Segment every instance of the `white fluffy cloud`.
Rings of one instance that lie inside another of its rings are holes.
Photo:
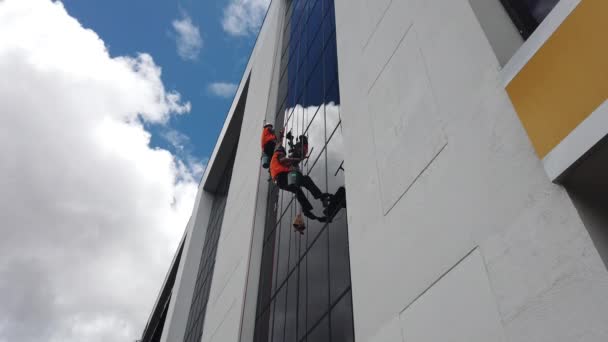
[[[262,22],[269,4],[271,0],[230,0],[230,2],[224,11],[224,16],[222,22],[224,30],[231,35],[236,36],[243,36],[251,34],[256,34]]]
[[[190,108],[177,93],[166,91],[160,78],[160,69],[149,55],[141,54],[135,57],[110,57],[103,41],[94,32],[84,28],[68,14],[61,3],[48,0],[2,0],[0,8],[0,190],[0,342],[59,341],[132,341],[140,335],[191,211],[197,186],[192,168],[165,150],[150,147],[150,136],[143,123],[163,123],[172,115],[189,112]]]
[[[193,24],[191,18],[186,14],[182,12],[182,17],[173,21],[172,24],[174,31],[175,29],[176,36],[177,52],[180,57],[185,60],[196,60],[200,53],[203,43],[200,33],[199,28]]]
[[[214,83],[213,83],[208,86],[208,90],[214,95],[221,97],[227,98],[232,97],[235,93],[237,89],[238,85],[233,83],[221,82],[216,82]]]

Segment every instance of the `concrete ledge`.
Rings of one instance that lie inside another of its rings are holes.
[[[608,134],[608,100],[607,100],[582,122],[543,159],[543,164],[546,171],[552,181],[558,181],[560,177],[569,168],[597,143]]]
[[[561,0],[556,5],[554,9],[549,13],[545,19],[534,32],[523,44],[511,59],[507,63],[504,67],[500,75],[503,86],[507,86],[527,64],[530,60],[575,9],[580,4],[581,0]]]

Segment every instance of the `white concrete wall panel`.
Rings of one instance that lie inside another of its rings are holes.
[[[381,192],[383,211],[385,216],[426,168],[446,146],[447,140],[438,121],[437,107],[433,98],[423,59],[420,51],[415,28],[410,26],[400,41],[396,50],[376,80],[369,87],[369,112],[373,119],[373,131],[375,154]]]
[[[403,342],[403,337],[402,326],[401,328],[402,323],[399,316],[395,316],[391,321],[386,324],[380,329],[376,335],[369,339],[369,342]]]
[[[497,289],[495,300],[509,341],[549,341],[561,336],[575,336],[566,332],[567,302],[580,309],[571,331],[592,341],[604,341],[602,320],[608,317],[608,305],[600,294],[608,292],[606,270],[569,198],[548,179],[503,88],[498,61],[470,5],[468,0],[394,0],[390,1],[336,0],[337,37],[345,147],[346,175],[355,332],[357,341],[388,341],[392,335],[391,322],[426,289],[476,246],[493,258],[503,249],[518,251],[504,255],[504,263],[514,268],[489,266],[490,284]],[[408,178],[443,141],[448,143],[408,188],[399,183],[398,174]],[[392,146],[396,140],[402,144],[401,151],[377,152],[381,144]],[[573,275],[576,281],[564,281],[563,287],[552,287],[553,282],[566,274]],[[528,239],[533,240],[535,249],[518,250],[516,245]],[[558,291],[560,295],[543,297],[543,288]],[[585,313],[581,308],[594,299],[597,306]],[[393,133],[400,124],[418,129]],[[546,215],[562,218],[542,223],[538,218]],[[521,285],[530,275],[536,285],[529,287]],[[516,308],[531,308],[513,318],[508,312],[518,312]],[[398,194],[400,198],[390,211],[385,210]],[[419,59],[407,48],[417,44]],[[544,226],[545,233],[537,235],[529,233]],[[420,115],[418,125],[407,116]],[[542,319],[533,317],[537,308],[543,314]],[[386,165],[373,163],[377,159],[386,161]],[[392,117],[401,110],[404,118]],[[571,246],[573,233],[579,240]],[[576,295],[576,291],[588,291],[586,295]],[[462,315],[469,315],[468,308],[463,308]],[[425,69],[426,85],[420,69]]]
[[[503,329],[486,273],[480,252],[475,250],[451,270],[411,305],[401,315],[403,341],[430,342],[444,341],[457,342],[501,342],[505,341]]]
[[[230,342],[239,340],[241,320],[245,299],[246,282],[254,220],[260,168],[259,134],[263,120],[266,115],[274,57],[278,42],[277,38],[280,1],[273,1],[253,52],[245,74],[251,72],[251,77],[240,137],[222,226],[222,230],[218,245],[215,268],[210,293],[210,299],[207,309],[202,341],[207,342],[217,341]]]
[[[503,233],[492,236],[481,244],[481,249],[485,257],[491,281],[510,341],[604,341],[608,339],[608,295],[608,279],[605,266],[600,262],[598,253],[582,224],[575,208],[570,204],[568,196],[564,190],[556,187],[547,192],[530,207],[522,211],[518,218]]]

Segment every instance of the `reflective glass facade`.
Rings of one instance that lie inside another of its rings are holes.
[[[501,0],[502,3],[520,32],[524,39],[527,39],[555,6],[560,0]]]
[[[277,341],[353,341],[352,301],[346,209],[341,209],[329,224],[306,218],[306,229],[303,234],[294,231],[292,224],[295,216],[301,209],[293,194],[271,186],[268,201],[260,283],[258,298],[255,338],[256,342]],[[281,59],[278,106],[275,126],[292,132],[295,137],[306,135],[309,142],[309,158],[301,164],[302,172],[309,175],[317,186],[324,192],[334,193],[344,185],[344,163],[335,32],[334,0],[293,0],[286,2],[286,12]],[[316,216],[324,216],[322,203],[307,192]]]
[[[186,342],[199,342],[202,336],[207,304],[209,299],[211,285],[218,245],[224,213],[232,172],[232,165],[230,165],[224,174],[216,193],[211,211],[202,253],[189,315],[184,340]],[[234,161],[236,148],[230,160]]]

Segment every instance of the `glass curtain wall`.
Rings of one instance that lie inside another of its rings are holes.
[[[330,222],[305,219],[307,229],[301,234],[293,229],[292,225],[295,215],[301,212],[301,207],[292,193],[280,190],[273,184],[269,193],[257,310],[255,342],[322,341],[353,341],[352,301],[346,209],[341,209]],[[305,134],[309,143],[309,158],[301,163],[302,173],[307,174],[323,192],[334,193],[344,186],[344,163],[335,31],[334,0],[287,0],[278,102],[275,126],[292,132],[294,138]],[[315,216],[325,216],[322,203],[305,191],[314,207]]]
[[[511,18],[519,30],[524,39],[527,39],[535,30],[560,0],[500,0],[509,14]]]

